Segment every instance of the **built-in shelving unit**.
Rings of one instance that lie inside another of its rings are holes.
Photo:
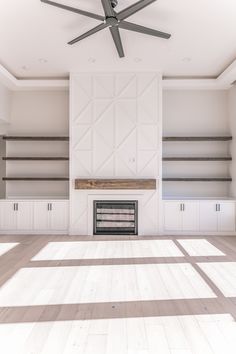
[[[6,175],[2,177],[2,181],[12,183],[14,183],[14,188],[11,183],[11,189],[20,191],[20,189],[27,191],[27,184],[21,184],[25,182],[35,182],[35,187],[36,191],[40,190],[43,196],[47,196],[53,188],[56,195],[65,197],[69,191],[69,176],[69,148],[68,144],[69,140],[69,136],[52,136],[8,135],[1,138],[7,143],[6,155],[1,158],[6,164]],[[54,186],[52,182],[58,182]]]
[[[229,152],[228,143],[232,141],[232,135],[224,135],[220,136],[163,136],[163,153],[164,155],[162,159],[164,164],[163,169],[163,176],[162,180],[165,184],[163,186],[163,193],[164,197],[172,194],[172,191],[179,192],[180,196],[187,194],[192,195],[196,192],[198,195],[201,189],[203,192],[203,196],[209,194],[208,190],[227,190],[228,186],[220,187],[219,183],[223,184],[231,182],[232,178],[229,174],[229,169],[228,164],[231,163],[232,159]],[[185,181],[186,185],[180,183]],[[205,187],[202,184],[207,183]]]

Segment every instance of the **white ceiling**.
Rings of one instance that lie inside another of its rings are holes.
[[[105,70],[125,71],[129,70],[150,70],[161,71],[166,76],[218,76],[236,57],[236,0],[159,0],[128,19],[133,22],[171,33],[172,37],[169,41],[123,30],[121,32],[126,58],[119,59],[108,28],[72,46],[65,44],[70,40],[89,29],[98,25],[99,21],[94,20],[41,3],[40,0],[0,0],[0,63],[18,78],[41,77],[65,77],[70,72]],[[101,0],[56,0],[59,2],[103,15]],[[138,0],[119,0],[119,6],[116,10],[123,9]]]

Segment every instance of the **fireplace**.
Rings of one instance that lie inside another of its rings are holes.
[[[138,200],[131,201],[127,200],[119,200],[113,201],[109,200],[94,200],[93,205],[93,231],[94,235],[138,235]]]

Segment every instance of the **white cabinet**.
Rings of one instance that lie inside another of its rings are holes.
[[[50,227],[49,222],[49,202],[45,201],[38,201],[34,202],[34,215],[33,220],[34,218],[33,225],[34,230],[42,231],[46,231],[49,230]]]
[[[201,202],[200,203],[200,231],[211,231],[213,232],[218,230],[218,228],[217,223],[218,225],[217,218],[218,218],[217,211],[217,205],[218,205],[217,201],[203,201]]]
[[[68,207],[69,209],[68,201],[36,201],[34,208],[34,230],[43,231],[66,231],[68,228]]]
[[[1,204],[0,208],[1,212],[0,221],[0,229],[4,231],[17,230],[27,231],[28,230],[32,230],[33,223],[32,222],[33,208],[33,204],[32,202],[22,201],[2,201]]]
[[[199,227],[199,222],[198,211],[199,207],[197,202],[187,201],[165,201],[164,204],[164,229],[167,231],[197,231]]]
[[[220,202],[218,206],[218,231],[229,231],[227,232],[235,231],[235,203],[233,202]]]
[[[68,229],[69,207],[69,202],[66,200],[40,200],[24,201],[16,200],[12,201],[6,200],[2,200],[0,203],[0,232],[10,232],[23,233],[27,232],[38,233],[66,233]]]
[[[235,201],[225,200],[193,200],[191,201],[180,200],[176,201],[164,201],[164,231],[169,232],[203,232],[208,233],[217,232],[226,232],[230,233],[235,232]]]
[[[181,202],[174,202],[170,201],[172,202],[165,202],[164,205],[164,226],[165,230],[170,231],[180,231],[182,228],[182,221],[181,206]]]
[[[225,232],[235,232],[235,201],[209,201],[200,203],[200,231]]]

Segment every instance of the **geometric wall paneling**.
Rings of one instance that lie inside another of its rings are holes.
[[[74,111],[74,119],[78,119],[76,118],[86,109],[89,104],[91,100],[92,86],[90,85],[89,89],[87,86],[90,81],[87,83],[84,82],[85,78],[81,78],[81,80],[76,82],[78,83],[77,84],[75,90],[73,94],[75,104]],[[86,88],[83,87],[86,85]]]
[[[74,182],[75,178],[94,178],[103,179],[109,178],[116,179],[123,178],[134,179],[151,178],[155,179],[159,177],[159,164],[161,167],[161,146],[158,103],[158,98],[160,77],[156,74],[140,73],[98,73],[94,74],[71,74],[71,138],[70,142],[71,150],[70,158],[71,168],[71,206],[72,210],[71,217],[71,234],[81,234],[92,233],[92,219],[92,200],[97,199],[116,199],[139,200],[139,235],[155,234],[158,229],[158,219],[159,189],[158,184],[156,192],[152,192],[144,190],[129,191],[125,192],[107,190],[91,193],[91,190],[74,190]]]
[[[143,150],[157,150],[159,142],[158,135],[158,126],[153,124],[151,125],[148,124],[146,125],[143,124],[138,126],[138,149]]]
[[[137,161],[136,163],[137,155],[137,144],[136,129],[134,129],[125,139],[122,143],[117,150],[117,157],[119,157],[127,166],[132,172],[133,174],[137,174]]]
[[[115,176],[118,176],[122,178],[127,178],[132,177],[133,179],[136,175],[124,161],[122,156],[119,156],[117,152],[115,160]]]
[[[75,124],[91,124],[92,122],[93,110],[93,106],[92,101],[89,101],[89,102],[84,108],[79,111],[81,112],[77,114],[75,118]]]
[[[149,177],[156,177],[158,174],[158,159],[156,151],[140,151],[138,157],[138,163],[137,161],[138,167],[138,174],[145,175]]]
[[[115,109],[110,104],[109,108],[104,111],[99,117],[94,124],[93,127],[94,133],[96,130],[96,133],[100,135],[100,136],[103,140],[109,147],[113,149],[114,143],[114,115],[113,110]]]
[[[78,176],[82,177],[91,176],[92,174],[92,153],[93,152],[84,150],[85,151],[76,151],[73,153],[74,163],[74,173]]]
[[[101,168],[105,162],[106,163],[109,157],[111,157],[113,153],[113,148],[108,145],[106,141],[104,141],[103,137],[99,134],[94,130],[93,137],[93,172],[96,175],[97,170],[101,169]]]
[[[113,103],[111,99],[93,99],[93,120],[94,122],[98,120],[103,114],[112,107],[113,107]]]
[[[115,144],[117,148],[118,146],[122,144],[125,139],[132,131],[136,126],[136,101],[134,100],[118,100],[115,105],[115,133],[116,131]]]
[[[156,87],[157,85],[157,75],[152,73],[143,73],[145,74],[140,73],[137,77],[137,95],[138,97],[144,93],[144,92],[153,81],[156,82]]]
[[[147,224],[149,225],[152,230],[156,227],[157,223],[158,213],[158,209],[157,196],[156,192],[149,192],[151,193],[146,193],[143,197],[143,214],[146,220],[147,220]]]
[[[128,75],[122,74],[124,75],[118,75],[116,76],[115,85],[115,94],[117,98],[136,98],[137,94],[137,87],[136,76],[127,74]]]
[[[92,132],[90,126],[91,125],[78,125],[73,128],[73,135],[76,136],[76,142],[77,142],[74,147],[74,150],[91,150],[92,148]]]
[[[114,97],[114,92],[115,80],[113,75],[108,75],[105,74],[101,75],[95,75],[93,80],[94,90],[94,97],[97,98],[110,98]]]
[[[157,103],[158,99],[158,89],[156,81],[152,79],[142,92],[138,97],[137,108],[138,106],[138,118],[139,122],[144,123],[156,123],[157,121],[158,111],[158,107]]]
[[[96,177],[103,177],[105,174],[105,176],[114,177],[115,175],[114,157],[112,154],[106,161],[104,161],[102,165],[97,169],[95,173],[96,173]]]

